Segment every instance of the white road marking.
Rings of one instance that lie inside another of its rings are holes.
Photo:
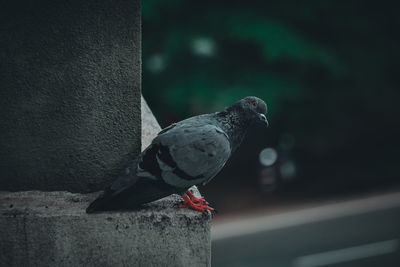
[[[400,192],[394,193],[338,203],[325,205],[288,212],[274,215],[258,216],[212,226],[211,231],[211,237],[213,241],[222,239],[242,236],[250,234],[296,226],[348,216],[361,214],[398,207],[400,206]]]
[[[398,248],[398,240],[391,240],[366,244],[358,246],[350,247],[342,249],[328,251],[320,253],[309,255],[302,256],[295,259],[293,263],[293,267],[314,267],[323,266],[357,260],[366,258],[376,256],[387,254],[395,252]]]

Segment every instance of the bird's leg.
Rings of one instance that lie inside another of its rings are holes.
[[[186,193],[186,195],[193,201],[191,202],[198,203],[199,203],[207,205],[210,204],[203,198],[205,197],[198,198],[193,194],[191,190],[187,190]]]
[[[210,212],[214,211],[214,209],[203,202],[196,203],[185,193],[182,197],[184,201],[184,202],[179,205],[180,208],[187,208],[202,212],[204,212],[207,210],[212,211]]]

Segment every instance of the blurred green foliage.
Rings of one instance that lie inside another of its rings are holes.
[[[397,6],[369,1],[254,1],[216,1],[206,0],[199,2],[179,0],[145,0],[143,5],[143,93],[163,126],[191,115],[220,110],[247,95],[255,95],[266,100],[269,107],[271,128],[266,145],[277,146],[280,136],[289,133],[296,138],[295,153],[302,164],[311,170],[316,163],[322,168],[335,164],[335,169],[340,173],[347,171],[359,177],[377,175],[384,169],[386,174],[393,175],[396,151],[395,147],[399,142],[398,121],[399,77],[398,72],[400,39],[398,33],[400,21],[397,17]],[[357,171],[370,164],[372,171]]]
[[[143,18],[144,30],[143,47],[144,71],[144,91],[151,99],[156,98],[158,103],[165,102],[171,110],[182,116],[186,116],[194,112],[219,109],[223,106],[229,105],[246,95],[257,95],[267,100],[271,107],[278,108],[280,101],[285,98],[298,97],[305,89],[297,69],[315,64],[335,75],[343,75],[345,67],[331,49],[327,48],[298,30],[271,16],[252,10],[252,3],[243,3],[243,9],[228,5],[216,6],[211,1],[198,4],[188,1],[143,1]],[[298,68],[280,73],[274,70],[274,65],[282,63],[289,65],[292,61]],[[150,59],[155,56],[160,58],[162,66],[155,70]],[[209,54],[196,54],[196,45],[201,47],[201,39],[205,50],[210,48]]]

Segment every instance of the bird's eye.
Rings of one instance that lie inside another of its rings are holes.
[[[258,106],[257,105],[257,102],[255,101],[250,104],[254,107]]]

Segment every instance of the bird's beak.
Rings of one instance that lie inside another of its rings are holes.
[[[268,128],[269,124],[269,123],[265,115],[263,114],[259,114],[259,119],[267,125]]]

